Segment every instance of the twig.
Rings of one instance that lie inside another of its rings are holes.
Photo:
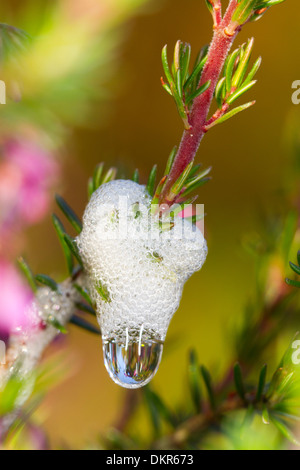
[[[202,73],[200,82],[198,87],[203,86],[206,82],[210,82],[209,88],[203,93],[195,99],[191,112],[190,119],[190,129],[184,131],[179,149],[173,163],[172,168],[167,180],[161,196],[161,201],[165,201],[169,191],[172,186],[190,162],[194,160],[202,139],[205,133],[205,126],[208,114],[214,94],[215,89],[227,56],[236,37],[241,28],[236,26],[236,29],[229,30],[231,23],[232,15],[237,5],[237,0],[231,0],[223,19],[216,27],[208,53],[208,57]]]
[[[59,285],[59,292],[53,292],[50,288],[45,287],[38,290],[32,305],[32,313],[34,317],[39,319],[37,324],[31,329],[12,335],[10,339],[10,346],[7,352],[7,362],[5,366],[0,366],[0,390],[4,388],[10,379],[16,374],[24,384],[24,386],[15,403],[15,409],[9,414],[3,417],[1,421],[0,438],[0,442],[16,418],[20,409],[24,405],[31,394],[34,385],[34,381],[32,375],[45,350],[48,346],[60,333],[59,329],[48,322],[49,315],[51,316],[55,315],[55,319],[61,326],[65,326],[70,320],[77,309],[76,304],[80,298],[79,294],[72,284],[72,280],[68,279]]]
[[[175,432],[158,440],[152,444],[151,449],[164,449],[183,448],[185,444],[191,437],[199,434],[203,431],[207,430],[207,428],[216,423],[221,419],[223,415],[229,412],[245,408],[245,403],[237,396],[229,396],[216,411],[207,410],[207,412],[198,414],[190,418],[175,430]]]

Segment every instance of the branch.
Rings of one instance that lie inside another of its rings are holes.
[[[188,442],[191,437],[201,433],[203,431],[207,430],[211,425],[219,422],[223,415],[231,411],[243,409],[245,408],[245,404],[241,398],[237,396],[231,397],[229,396],[216,411],[207,410],[205,413],[200,413],[188,419],[171,434],[167,436],[165,436],[153,443],[151,448],[156,449],[177,449],[183,448],[187,441]]]
[[[200,145],[202,139],[205,133],[205,126],[208,114],[214,94],[214,91],[225,62],[226,58],[237,35],[240,29],[238,26],[235,31],[230,29],[232,15],[237,5],[237,0],[231,0],[223,19],[218,26],[216,25],[212,41],[209,49],[206,63],[203,70],[198,88],[210,81],[210,87],[203,93],[195,99],[191,112],[190,119],[190,129],[184,131],[179,149],[173,163],[172,168],[167,180],[161,197],[161,201],[168,202],[167,197],[169,191],[174,183],[182,173],[189,163],[193,161]]]
[[[30,311],[30,315],[35,323],[33,328],[16,333],[10,337],[10,346],[7,352],[7,362],[5,366],[0,366],[0,391],[4,389],[12,377],[17,376],[22,383],[22,393],[19,393],[14,405],[14,409],[8,414],[2,417],[0,425],[0,442],[18,415],[19,411],[31,394],[34,384],[33,373],[45,350],[52,341],[61,333],[61,329],[70,321],[77,309],[76,304],[82,297],[74,287],[71,278],[58,285],[58,289],[55,293],[50,287],[45,287],[38,289]]]
[[[252,80],[260,65],[261,59],[257,60],[249,74],[249,79],[243,81],[248,65],[253,45],[253,39],[248,42],[247,46],[243,45],[232,54],[228,55],[232,45],[238,33],[246,23],[258,19],[272,6],[283,2],[285,0],[230,0],[228,7],[222,19],[221,0],[206,0],[207,5],[213,17],[214,25],[214,34],[202,67],[202,62],[196,64],[196,68],[191,75],[186,77],[190,55],[190,47],[187,43],[181,48],[177,43],[174,56],[175,60],[170,70],[168,66],[166,45],[163,51],[163,66],[169,84],[163,82],[163,86],[169,94],[173,96],[185,127],[179,148],[173,159],[163,188],[160,193],[159,204],[166,209],[176,203],[179,195],[173,193],[172,188],[193,162],[203,137],[210,128],[225,121],[253,105],[255,100],[230,110],[229,106],[243,94],[254,86],[256,81]],[[211,118],[207,118],[214,95],[220,110]],[[224,69],[224,76],[220,81],[220,75]],[[236,69],[232,82],[232,72]],[[192,81],[192,93],[190,93],[190,85]]]

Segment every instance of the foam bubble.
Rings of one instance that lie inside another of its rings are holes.
[[[77,243],[87,274],[90,293],[96,305],[98,318],[104,341],[113,339],[123,344],[134,338],[139,338],[143,333],[143,340],[154,340],[164,341],[171,318],[178,308],[185,282],[194,272],[200,270],[206,258],[207,246],[201,231],[188,221],[179,217],[175,217],[175,224],[173,230],[161,232],[157,218],[150,216],[151,199],[144,186],[128,180],[115,180],[101,186],[92,196],[86,208],[83,219],[83,230],[77,238]]]

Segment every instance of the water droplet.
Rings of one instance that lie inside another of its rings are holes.
[[[124,344],[118,341],[112,339],[104,341],[103,346],[104,361],[107,371],[114,382],[122,387],[132,389],[144,386],[151,380],[156,373],[161,359],[163,348],[163,342],[154,340],[140,341],[141,340],[127,342]]]

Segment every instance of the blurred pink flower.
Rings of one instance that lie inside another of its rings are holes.
[[[19,327],[28,327],[31,320],[28,314],[28,310],[33,298],[33,294],[29,288],[23,282],[16,269],[8,262],[4,260],[0,260],[0,295],[1,299],[0,306],[0,332],[1,336],[7,336],[14,330]]]
[[[33,143],[24,141],[10,141],[4,145],[3,159],[0,163],[0,236],[8,235],[13,231],[19,230],[23,227],[38,222],[44,216],[48,208],[50,200],[49,195],[49,190],[58,172],[57,164],[51,156],[46,152]]]

